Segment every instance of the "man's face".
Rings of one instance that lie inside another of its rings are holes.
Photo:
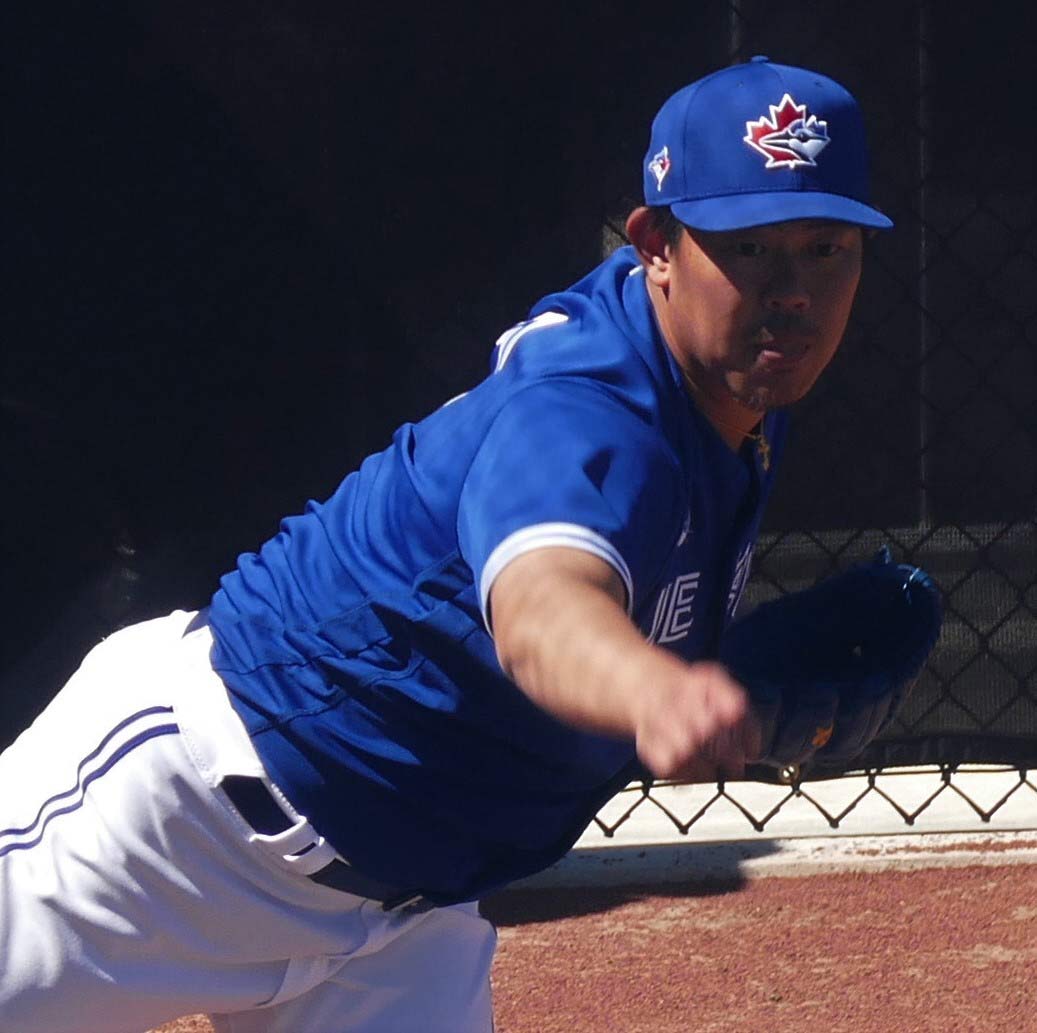
[[[789,405],[804,396],[833,357],[844,333],[861,272],[862,234],[859,227],[829,221],[801,220],[727,232],[685,231],[670,252],[668,299],[664,333],[678,360],[702,391],[713,398],[731,398],[756,411]]]

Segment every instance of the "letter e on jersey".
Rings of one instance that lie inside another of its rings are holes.
[[[648,641],[659,644],[677,641],[687,636],[694,620],[692,611],[695,594],[699,584],[701,572],[697,571],[681,575],[664,587],[658,599]]]

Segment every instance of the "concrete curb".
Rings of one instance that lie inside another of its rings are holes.
[[[578,848],[546,871],[513,884],[512,888],[523,889],[704,882],[727,882],[772,876],[795,877],[835,872],[867,872],[976,865],[1037,864],[1037,831],[986,833],[908,833],[889,835],[740,840],[727,842],[666,843]]]

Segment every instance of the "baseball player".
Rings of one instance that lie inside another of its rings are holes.
[[[737,605],[787,432],[784,409],[806,394],[839,347],[859,280],[863,232],[892,225],[869,204],[865,139],[856,101],[828,77],[760,59],[719,71],[677,92],[656,115],[644,164],[645,202],[627,220],[630,242],[571,288],[546,297],[496,343],[491,376],[422,420],[400,428],[385,451],[370,457],[325,502],[313,502],[223,578],[209,606],[122,629],[95,648],[45,712],[0,758],[0,1032],[137,1031],[185,1014],[210,1012],[217,1030],[238,1033],[488,1033],[492,1024],[489,978],[495,931],[478,913],[478,897],[560,859],[608,797],[638,772],[703,780],[736,775],[760,753],[760,730],[744,689],[712,658]]]

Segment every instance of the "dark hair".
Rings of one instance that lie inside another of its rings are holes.
[[[648,210],[652,223],[652,227],[663,235],[666,241],[671,247],[676,245],[686,228],[676,217],[668,206],[648,206]]]

